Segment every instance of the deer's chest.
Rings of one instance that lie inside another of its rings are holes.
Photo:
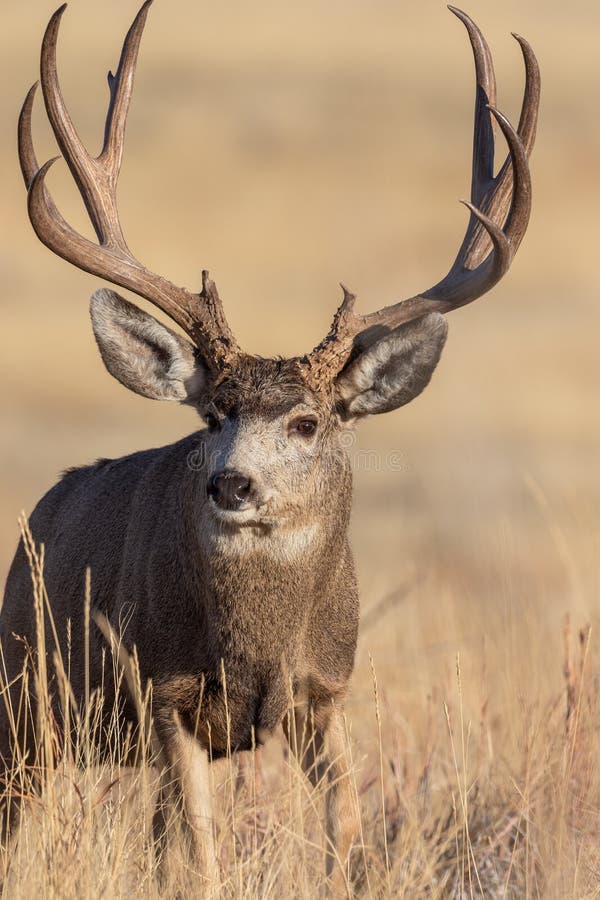
[[[164,709],[176,709],[184,725],[209,751],[214,759],[238,750],[249,750],[261,744],[275,729],[284,717],[288,704],[285,670],[280,666],[277,671],[267,671],[263,668],[246,666],[243,676],[233,666],[228,670],[225,662],[219,670],[203,676],[178,676],[156,687],[155,692],[156,701]]]

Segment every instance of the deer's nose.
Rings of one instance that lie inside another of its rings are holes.
[[[249,499],[252,492],[252,482],[250,478],[236,471],[225,470],[213,474],[209,480],[207,490],[208,495],[221,509],[232,510],[239,509],[244,502]]]

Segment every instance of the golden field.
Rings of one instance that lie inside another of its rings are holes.
[[[496,58],[500,109],[517,119],[523,79],[521,57],[510,30],[526,35],[538,55],[544,81],[540,125],[532,163],[535,205],[528,234],[508,276],[487,298],[451,315],[449,342],[432,384],[410,408],[363,423],[357,437],[353,539],[365,618],[347,712],[366,831],[355,891],[368,896],[596,897],[600,895],[600,791],[597,699],[600,502],[598,409],[600,308],[597,210],[600,205],[600,83],[598,65],[600,6],[590,1],[473,2],[467,10],[483,29]],[[469,194],[473,94],[472,57],[464,28],[441,4],[354,0],[296,4],[155,0],[143,40],[120,183],[121,216],[130,247],[147,266],[188,287],[199,287],[201,269],[209,268],[225,301],[228,318],[245,349],[265,355],[302,353],[317,343],[327,329],[344,280],[367,311],[430,286],[447,271],[461,240],[467,216],[456,200]],[[1,49],[2,273],[0,569],[4,578],[16,544],[18,513],[29,510],[65,467],[172,441],[197,426],[192,412],[130,395],[104,372],[89,325],[87,299],[99,282],[52,256],[37,240],[29,224],[16,154],[15,123],[24,94],[37,75],[39,43],[53,6],[34,0],[4,10]],[[100,145],[107,93],[104,74],[116,64],[123,36],[137,8],[136,2],[73,0],[62,22],[59,55],[63,92],[88,147]],[[238,858],[226,842],[231,818],[223,817],[224,896],[314,896],[317,876],[310,826],[305,844],[297,807],[313,803],[300,784],[286,784],[286,762],[271,752],[272,797],[265,801],[286,837],[285,866],[269,840]],[[19,850],[23,877],[10,896],[122,896],[158,890],[152,880],[124,884],[118,860],[132,830],[113,828],[112,882],[96,856],[76,867],[90,834],[64,851],[58,883],[52,858],[40,870]],[[566,666],[570,716],[563,695],[563,621],[568,614],[575,629],[592,625],[583,637],[584,674]],[[65,218],[90,233],[78,197],[60,163],[48,180]],[[56,154],[38,99],[35,122],[39,161]],[[389,865],[386,872],[379,766],[383,769]],[[377,676],[382,738],[378,738],[370,656]],[[46,803],[47,818],[56,824],[56,809]],[[43,828],[30,847],[43,846]]]

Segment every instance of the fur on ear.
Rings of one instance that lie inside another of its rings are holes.
[[[207,370],[197,355],[192,344],[147,313],[109,289],[100,289],[93,294],[90,301],[90,311],[93,330],[100,353],[107,370],[124,386],[141,395],[152,399],[169,400],[192,403],[197,402],[206,384]]]
[[[440,313],[431,313],[418,320],[403,325],[367,346],[356,357],[352,359],[336,379],[336,392],[344,417],[348,419],[387,412],[406,404],[420,394],[429,382],[441,355],[447,334],[447,321]]]

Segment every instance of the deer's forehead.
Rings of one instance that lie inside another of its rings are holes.
[[[254,365],[232,373],[216,387],[211,399],[214,405],[225,414],[233,412],[246,416],[261,416],[273,418],[283,415],[295,406],[302,406],[323,412],[330,404],[327,397],[312,390],[303,380],[292,367],[286,365],[287,361],[260,360]]]

